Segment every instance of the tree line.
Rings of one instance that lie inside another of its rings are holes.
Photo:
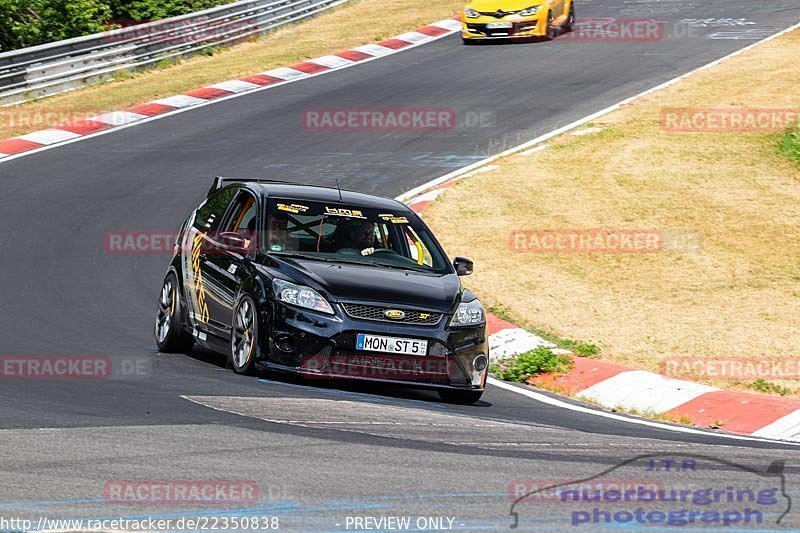
[[[184,14],[231,2],[233,0],[0,0],[0,51],[7,51],[100,32],[129,25],[161,19]]]

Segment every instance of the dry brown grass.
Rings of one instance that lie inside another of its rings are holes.
[[[384,39],[454,15],[463,7],[463,0],[438,0],[431,3],[408,0],[356,0],[315,18],[276,31],[257,41],[245,43],[217,53],[213,57],[199,56],[186,60],[179,64],[137,74],[129,78],[89,87],[37,101],[16,106],[0,108],[0,139],[14,136],[107,111],[117,110],[155,99],[181,93],[210,84],[250,75],[276,67],[289,65],[311,58],[334,53],[353,47]]]
[[[800,31],[795,31],[624,107],[594,124],[603,130],[583,136],[565,135],[543,151],[504,160],[499,168],[458,183],[429,208],[425,216],[452,255],[466,255],[476,261],[476,274],[466,282],[488,305],[503,306],[514,321],[570,338],[595,341],[601,348],[601,358],[656,371],[662,358],[672,356],[757,358],[763,355],[800,358],[800,170],[777,153],[778,133],[670,133],[661,130],[659,116],[664,107],[739,107],[800,108]],[[510,251],[509,234],[513,229],[584,229],[588,228],[651,229],[688,232],[702,240],[702,250],[641,254],[521,254]],[[745,387],[731,380],[707,379],[713,385]]]

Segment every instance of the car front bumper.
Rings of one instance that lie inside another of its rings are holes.
[[[450,315],[444,314],[435,325],[418,325],[360,319],[349,316],[340,305],[335,305],[337,315],[331,316],[276,303],[271,318],[264,317],[269,323],[268,345],[262,346],[261,353],[270,355],[258,362],[260,367],[291,371],[309,379],[345,379],[396,383],[423,388],[467,390],[484,390],[488,369],[488,347],[485,324],[469,327],[449,328]],[[424,340],[428,342],[427,354],[419,356],[356,350],[356,339],[359,333],[384,336]],[[357,302],[362,305],[387,306],[376,302]]]
[[[464,39],[483,40],[497,40],[545,36],[547,33],[547,23],[546,16],[537,16],[539,15],[525,18],[516,17],[512,20],[505,21],[505,20],[500,21],[493,17],[483,16],[473,19],[467,19],[462,24],[462,36]],[[488,25],[502,23],[510,24],[508,28],[492,28]]]

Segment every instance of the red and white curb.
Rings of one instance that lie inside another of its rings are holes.
[[[532,379],[532,383],[576,397],[592,401],[609,408],[621,408],[647,414],[666,415],[674,419],[686,418],[699,427],[719,426],[724,431],[773,439],[800,442],[800,401],[792,399],[720,389],[651,372],[638,370],[607,362],[588,358],[573,357],[574,368],[565,375],[560,377],[542,376]]]
[[[530,383],[612,409],[634,410],[645,415],[666,415],[675,419],[688,418],[694,425],[703,427],[718,426],[727,432],[778,440],[800,442],[800,401],[770,396],[723,390],[646,371],[637,370],[608,362],[576,356],[565,350],[556,350],[554,344],[489,313],[488,320],[490,355],[493,360],[522,354],[539,347],[547,347],[558,353],[566,353],[572,357],[575,366],[563,376],[542,375],[532,379]],[[440,195],[455,183],[491,167],[484,166],[431,182],[397,198],[420,215]]]
[[[168,97],[137,105],[129,109],[110,112],[51,128],[0,141],[0,162],[26,155],[56,146],[77,141],[202,106],[214,102],[278,86],[349,67],[384,57],[437,40],[460,31],[461,23],[455,18],[439,21],[417,29],[380,42],[361,46],[335,54],[307,60],[292,66],[273,69],[240,79],[225,81],[190,91],[185,94]]]

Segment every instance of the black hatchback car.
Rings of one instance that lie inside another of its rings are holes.
[[[226,354],[235,373],[251,374],[259,370],[289,371],[311,379],[351,379],[398,383],[436,389],[445,401],[474,404],[481,396],[485,386],[488,362],[485,312],[476,297],[462,286],[459,277],[472,273],[472,261],[458,257],[452,264],[428,228],[412,210],[398,201],[338,189],[260,180],[217,178],[204,202],[187,218],[180,230],[172,260],[159,296],[155,335],[161,352],[186,352],[196,343]]]

